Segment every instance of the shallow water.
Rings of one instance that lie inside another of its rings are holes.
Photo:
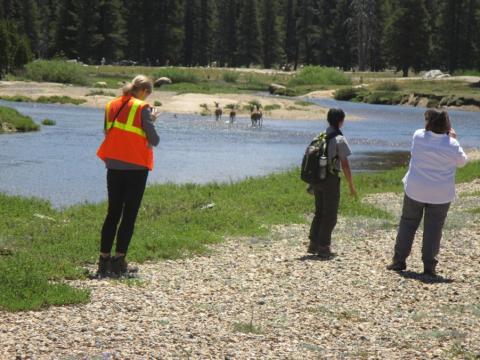
[[[173,182],[178,183],[192,182],[197,183],[235,181],[245,177],[263,175],[299,165],[305,147],[314,135],[324,129],[325,121],[276,121],[266,118],[263,129],[251,129],[247,120],[240,120],[233,126],[200,116],[163,114],[156,125],[161,137],[161,144],[155,151],[156,167],[149,177],[149,183]],[[22,134],[0,135],[0,191],[12,194],[40,197],[51,201],[54,206],[61,207],[83,202],[96,202],[106,199],[105,172],[103,164],[94,154],[102,140],[103,112],[97,109],[69,106],[0,102],[0,104],[7,104],[30,116],[38,122],[45,118],[54,119],[58,125],[51,127],[43,126],[41,132]],[[411,136],[414,130],[422,126],[422,109],[365,105],[322,100],[317,103],[326,106],[342,106],[348,114],[363,117],[364,121],[346,122],[344,130],[353,150],[352,167],[356,170],[374,170],[390,168],[407,162]],[[480,121],[478,113],[452,112],[452,118],[462,144],[476,147],[480,138]]]

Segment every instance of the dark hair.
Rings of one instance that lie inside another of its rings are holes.
[[[449,116],[447,112],[445,111],[440,112],[435,110],[427,110],[425,113],[425,117],[426,123],[425,128],[427,131],[431,131],[438,134],[448,134],[451,128],[451,124]]]
[[[339,108],[333,108],[328,111],[327,118],[328,123],[333,127],[338,130],[339,128],[340,123],[344,121],[345,117],[345,114],[343,110]]]

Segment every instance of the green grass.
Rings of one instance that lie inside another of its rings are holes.
[[[72,98],[68,96],[41,96],[36,99],[30,97],[19,95],[12,96],[0,96],[0,100],[15,102],[21,102],[44,103],[68,104],[78,105],[87,102],[84,99]]]
[[[270,105],[266,105],[264,108],[265,111],[271,111],[280,109],[283,107],[279,104],[272,104]]]
[[[297,101],[296,100],[295,105],[306,107],[307,107],[315,105],[315,103],[307,101]]]
[[[29,80],[43,82],[54,82],[67,84],[84,85],[88,85],[88,71],[82,64],[71,63],[60,60],[37,60],[26,65],[23,77]]]
[[[52,126],[56,125],[56,122],[54,120],[48,119],[44,119],[41,123],[42,125],[47,126]]]
[[[180,93],[204,93],[208,94],[221,93],[249,93],[268,90],[270,84],[274,83],[286,86],[285,96],[299,96],[315,90],[323,90],[335,88],[351,84],[350,76],[343,72],[332,68],[308,66],[300,70],[295,76],[289,73],[279,72],[268,73],[218,68],[206,68],[119,66],[85,66],[58,60],[41,60],[28,63],[24,72],[16,74],[8,74],[7,78],[11,80],[27,80],[56,82],[80,85],[94,86],[99,82],[105,82],[107,88],[113,88],[118,89],[125,82],[129,81],[137,74],[143,74],[155,79],[166,76],[174,82],[163,86],[158,91],[172,91]]]
[[[60,104],[70,104],[79,105],[86,102],[86,100],[84,99],[72,98],[68,96],[39,96],[41,97],[37,98],[35,102],[39,103]]]
[[[237,72],[233,71],[228,71],[230,72],[225,72],[223,75],[223,80],[228,83],[236,83],[238,80],[240,76],[241,75]]]
[[[91,90],[90,92],[85,95],[86,96],[108,96],[113,97],[117,96],[114,92],[110,91],[102,90]]]
[[[11,96],[0,96],[0,100],[8,101],[13,102],[34,102],[36,101],[32,98],[26,96],[20,95],[15,95]]]
[[[23,115],[16,110],[8,107],[0,106],[0,133],[4,132],[3,131],[3,127],[5,126],[19,132],[35,131],[39,129],[39,126],[28,116]]]
[[[299,170],[294,170],[258,178],[251,178],[233,184],[181,185],[155,185],[148,188],[139,214],[136,230],[129,254],[131,260],[141,262],[149,260],[174,259],[208,252],[207,245],[220,242],[227,236],[268,236],[271,225],[280,224],[306,223],[305,214],[313,211],[313,198],[305,192],[306,185],[299,180]],[[15,197],[0,194],[0,269],[0,309],[9,311],[34,310],[53,305],[84,303],[90,298],[87,290],[74,288],[64,283],[64,279],[77,279],[85,277],[82,265],[94,264],[98,257],[99,232],[107,209],[105,203],[80,205],[62,210],[55,210],[45,201]],[[356,175],[355,180],[360,197],[370,193],[402,191],[401,180],[405,172],[404,168],[381,173]],[[392,219],[391,215],[370,205],[351,199],[343,180],[340,214],[349,217],[370,217],[380,219]],[[458,181],[470,181],[479,175],[480,163],[475,162],[458,171]],[[215,203],[215,207],[203,210],[203,205]]]
[[[257,334],[255,335],[263,334],[263,330],[259,327],[251,323],[241,322],[237,322],[233,324],[233,328],[234,332],[237,332],[247,334]]]

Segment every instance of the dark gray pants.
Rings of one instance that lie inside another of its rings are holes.
[[[337,222],[337,216],[340,198],[340,178],[337,176],[329,175],[325,181],[320,184],[313,186],[315,201],[315,214],[311,225],[309,239],[310,237],[310,247],[316,249],[320,247],[329,247],[331,244],[331,235]]]
[[[429,204],[416,201],[410,198],[405,193],[401,219],[395,245],[394,261],[404,262],[410,254],[415,234],[424,215],[424,227],[422,253],[422,260],[426,267],[434,267],[437,263],[437,256],[439,252],[443,226],[445,222],[450,205],[450,203],[442,204]]]

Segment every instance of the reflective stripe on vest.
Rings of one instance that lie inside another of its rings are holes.
[[[129,112],[128,118],[126,123],[122,123],[115,120],[117,119],[109,120],[110,110],[110,103],[107,104],[106,113],[107,119],[106,125],[108,131],[113,127],[121,130],[129,132],[134,133],[145,138],[146,138],[146,134],[143,129],[133,126],[133,122],[134,122],[137,110],[141,106],[143,102],[135,98],[133,104]]]

